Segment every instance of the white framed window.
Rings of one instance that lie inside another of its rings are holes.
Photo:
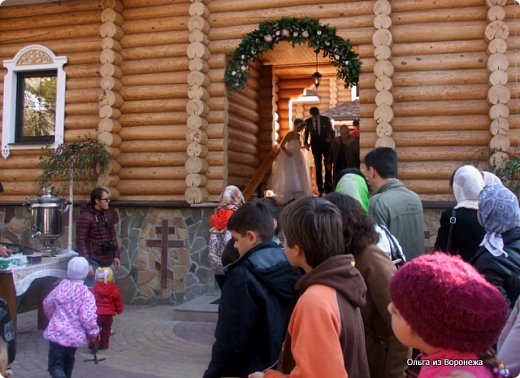
[[[30,45],[21,49],[13,59],[3,61],[3,66],[9,71],[4,79],[4,92],[2,130],[2,155],[5,160],[9,157],[11,150],[24,149],[36,149],[49,145],[54,148],[63,143],[64,129],[65,97],[66,74],[63,67],[67,62],[67,56],[57,56],[47,47],[40,45]]]

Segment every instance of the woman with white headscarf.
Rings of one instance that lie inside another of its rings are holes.
[[[468,165],[457,168],[451,178],[451,185],[457,204],[452,208],[446,210],[441,214],[440,225],[436,241],[434,246],[434,250],[441,251],[456,255],[460,255],[466,262],[469,262],[478,249],[485,233],[483,227],[479,224],[477,216],[478,204],[479,195],[484,186],[484,181],[481,172],[473,166]]]
[[[496,184],[484,187],[479,198],[479,219],[486,232],[480,248],[470,262],[488,281],[499,289],[512,309],[520,293],[520,211],[518,199],[511,191],[501,184]]]

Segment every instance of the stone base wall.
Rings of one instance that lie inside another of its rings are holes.
[[[218,292],[218,286],[215,282],[213,272],[209,267],[207,244],[209,232],[209,216],[214,212],[214,207],[172,208],[111,207],[117,220],[116,231],[121,251],[121,259],[122,267],[116,273],[116,281],[123,295],[124,302],[130,304],[163,304],[178,305],[204,294]],[[9,206],[0,208],[0,241],[22,245],[25,248],[39,249],[40,245],[38,240],[31,238],[30,225],[30,211],[25,207]],[[67,248],[67,213],[63,218],[64,230],[62,237],[54,243],[57,248]],[[167,266],[165,277],[161,277],[161,266],[164,258]],[[74,208],[75,218],[79,208]]]
[[[214,207],[170,208],[128,207],[114,207],[112,208],[117,220],[116,229],[121,251],[121,269],[116,272],[117,283],[121,290],[125,304],[149,304],[178,305],[204,294],[217,294],[219,290],[214,278],[213,271],[209,268],[207,243],[209,232],[209,217],[214,211]],[[40,248],[38,240],[32,239],[30,233],[30,213],[28,209],[20,206],[0,207],[0,240],[36,249]],[[425,209],[425,236],[426,248],[431,251],[435,242],[442,209]],[[58,247],[67,248],[67,213],[63,218],[64,228],[63,236],[54,244]],[[161,268],[163,256],[167,263],[166,277],[161,277]],[[75,208],[74,217],[79,210]]]
[[[440,226],[440,220],[441,214],[444,209],[424,209],[425,234],[425,251],[433,251],[433,247],[435,243],[437,235],[438,230]]]

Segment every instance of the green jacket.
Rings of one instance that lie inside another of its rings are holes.
[[[408,261],[424,253],[424,220],[422,204],[419,196],[415,193],[407,189],[399,179],[390,179],[370,198],[369,209],[369,214],[376,223],[385,225],[398,240]]]

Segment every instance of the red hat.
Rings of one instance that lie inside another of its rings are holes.
[[[440,252],[418,257],[407,263],[397,271],[390,283],[389,289],[392,302],[412,328],[425,342],[434,347],[464,352],[485,353],[496,341],[507,320],[508,314],[508,307],[502,294],[472,267],[458,256],[452,256]]]

